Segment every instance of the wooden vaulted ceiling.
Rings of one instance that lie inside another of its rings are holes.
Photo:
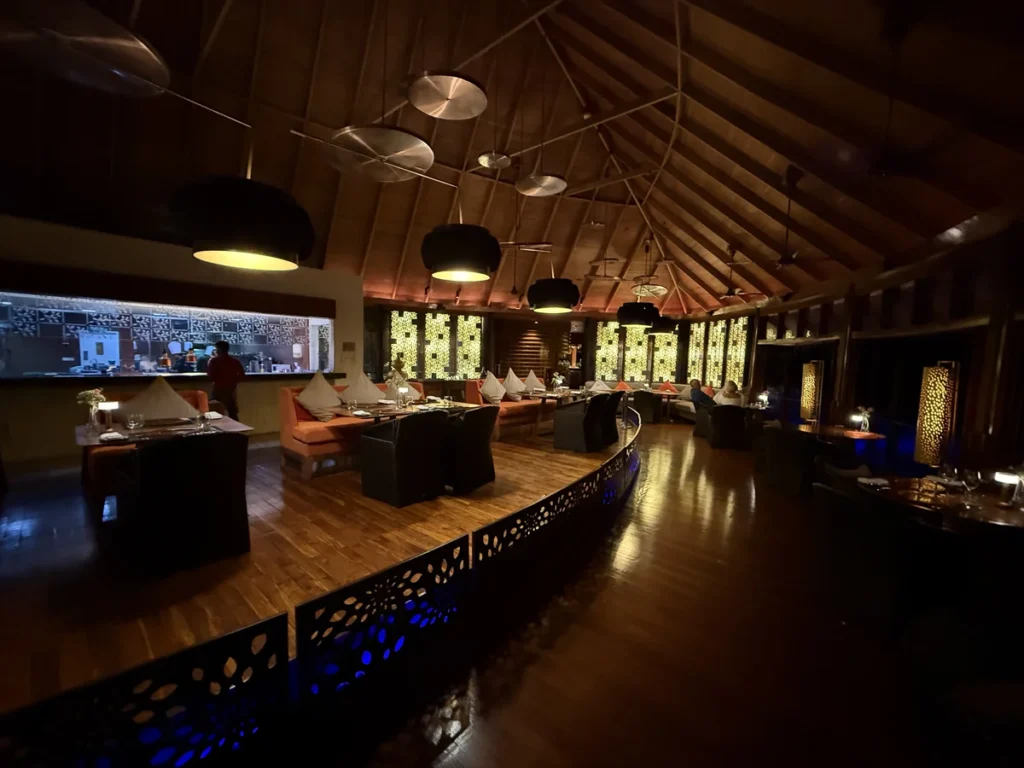
[[[1021,18],[993,16],[953,3],[919,3],[897,57],[884,35],[884,2],[673,0],[211,0],[184,4],[159,0],[97,0],[92,4],[151,42],[170,64],[175,90],[252,124],[252,132],[169,97],[133,102],[46,79],[15,63],[5,64],[2,80],[13,120],[4,126],[5,209],[102,229],[174,239],[165,204],[176,187],[203,174],[244,172],[252,146],[252,177],[290,190],[309,211],[317,232],[316,264],[362,275],[366,297],[517,310],[532,279],[553,273],[579,282],[586,312],[607,313],[631,298],[630,279],[645,272],[644,243],[655,229],[649,264],[669,294],[656,302],[666,314],[679,315],[818,290],[822,283],[881,271],[925,254],[932,237],[1015,197],[1024,168],[1024,98],[1015,83],[1024,63],[1013,29]],[[325,139],[340,126],[379,122],[383,119],[426,138],[436,153],[431,175],[459,186],[462,216],[509,241],[520,219],[518,240],[554,242],[552,255],[507,252],[492,281],[462,286],[430,280],[418,256],[421,239],[435,224],[459,220],[453,189],[420,179],[383,186],[329,167],[322,146],[291,134],[293,128]],[[434,120],[404,102],[412,72],[456,68],[483,84],[491,101],[481,117],[457,122]],[[526,151],[512,168],[500,173],[477,168],[477,155],[496,146],[513,154],[544,139],[543,170],[567,178],[567,194],[541,199],[518,196],[511,182],[540,166],[540,151]],[[890,90],[894,96],[888,153],[882,152]],[[787,228],[796,263],[779,268]],[[785,183],[790,165],[804,173],[794,188]],[[603,256],[618,259],[599,269],[590,264]],[[584,277],[606,272],[622,283]]]

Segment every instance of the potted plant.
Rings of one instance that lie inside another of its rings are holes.
[[[85,405],[89,407],[89,415],[87,424],[88,430],[92,433],[99,431],[98,416],[97,418],[99,404],[106,401],[102,388],[96,388],[79,392],[76,399],[78,404]]]

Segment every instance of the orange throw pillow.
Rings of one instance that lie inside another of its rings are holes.
[[[659,391],[668,392],[678,394],[678,389],[670,382],[666,381],[659,387]]]
[[[617,391],[631,391],[631,388],[625,382],[620,380],[617,384],[614,389]]]
[[[715,390],[709,386],[705,386],[701,390],[710,397],[714,398],[715,394]]]

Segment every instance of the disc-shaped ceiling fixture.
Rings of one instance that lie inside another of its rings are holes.
[[[424,265],[435,279],[454,282],[485,282],[499,266],[501,258],[501,248],[496,238],[484,227],[466,224],[444,224],[436,227],[424,236],[421,247],[421,254]]]
[[[654,275],[650,275],[637,279],[636,283],[631,290],[634,295],[639,298],[650,297],[664,297],[668,292],[668,288],[662,285],[650,282]]]
[[[313,247],[315,235],[309,215],[290,194],[276,187],[238,177],[219,175],[188,185],[177,192],[171,202],[171,209],[178,219],[180,226],[192,242],[194,256],[201,261],[239,269],[262,271],[285,271],[297,269],[300,262],[308,257]]]
[[[413,80],[408,89],[408,98],[410,103],[422,112],[438,119],[447,120],[464,120],[473,118],[483,113],[487,105],[487,97],[482,87],[470,78],[454,71],[428,71]]]
[[[146,42],[81,0],[8,0],[0,14],[0,52],[7,53],[51,74],[80,85],[123,96],[153,96],[161,94],[170,83],[169,68],[159,54]]]
[[[671,335],[676,333],[677,327],[677,322],[671,318],[660,316],[647,331],[648,335]]]
[[[433,165],[434,153],[428,143],[413,133],[398,128],[376,125],[365,126],[349,126],[334,133],[331,138],[330,163],[340,170],[352,170],[374,181],[385,183],[405,181],[416,176],[412,173],[406,173],[400,168],[406,168],[423,174]]]
[[[621,305],[617,312],[617,320],[622,327],[636,327],[647,328],[652,327],[659,317],[659,311],[653,304],[646,302],[626,302]]]
[[[516,189],[522,195],[530,197],[545,197],[557,195],[566,189],[567,183],[565,179],[558,175],[544,174],[529,174],[516,182]]]
[[[511,159],[508,155],[497,150],[493,150],[481,154],[477,157],[478,162],[482,167],[490,169],[507,169],[511,164]]]
[[[572,280],[565,278],[542,278],[534,282],[528,290],[527,296],[531,309],[536,312],[544,314],[563,314],[571,312],[580,300],[580,290]]]

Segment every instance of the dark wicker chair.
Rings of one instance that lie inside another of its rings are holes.
[[[109,532],[116,563],[151,575],[161,575],[221,558],[243,554],[250,549],[246,494],[246,468],[248,440],[245,434],[216,432],[140,443],[137,449],[126,453],[115,475],[117,510]],[[180,487],[178,480],[199,475],[205,479],[197,485]]]
[[[710,409],[710,432],[708,437],[711,448],[742,449],[748,447],[748,439],[745,412],[743,408],[735,405],[720,405]]]
[[[445,488],[444,466],[442,458],[449,426],[447,413],[438,411],[418,413],[370,427],[363,432],[360,445],[360,457],[363,495],[399,507],[443,495]]]
[[[555,412],[554,444],[556,449],[570,450],[578,452],[587,452],[599,450],[604,447],[604,436],[602,428],[602,419],[604,411],[610,397],[609,393],[600,393],[584,401],[559,405]]]
[[[660,422],[661,418],[662,400],[661,396],[641,390],[633,393],[633,406],[640,416],[642,424],[651,424]]]
[[[814,464],[816,452],[816,442],[812,437],[794,429],[783,426],[778,428],[766,428],[762,431],[761,442],[765,463],[763,475],[772,487],[790,496],[809,496],[814,476]]]
[[[621,390],[611,393],[607,401],[602,414],[601,424],[603,441],[605,445],[610,445],[616,443],[619,438],[617,423],[618,414],[625,392]]]
[[[443,454],[445,483],[452,488],[455,494],[467,493],[483,485],[494,481],[495,473],[491,447],[491,435],[500,410],[497,406],[485,406],[467,411],[451,418],[445,447]]]

